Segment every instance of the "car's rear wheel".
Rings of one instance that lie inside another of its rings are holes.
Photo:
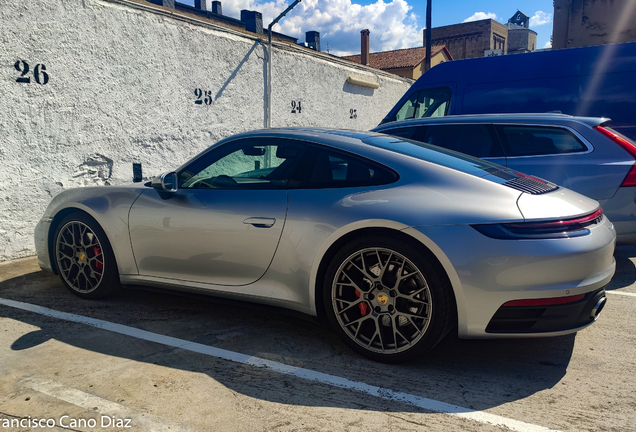
[[[329,321],[339,335],[352,349],[373,360],[392,363],[407,361],[423,354],[435,346],[448,332],[452,325],[454,303],[450,285],[441,267],[429,251],[420,249],[390,236],[382,235],[362,238],[346,244],[333,258],[326,273],[323,300]]]
[[[94,219],[82,212],[75,212],[64,217],[58,226],[55,235],[55,259],[58,272],[63,283],[73,293],[83,298],[97,299],[111,294],[117,290],[120,286],[117,266],[112,249],[104,231]]]

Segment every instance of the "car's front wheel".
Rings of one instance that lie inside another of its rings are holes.
[[[82,212],[74,212],[64,217],[58,226],[54,237],[55,241],[55,260],[58,272],[63,283],[70,291],[82,298],[97,299],[112,294],[120,287],[119,276],[115,259],[112,249],[104,231],[93,218]]]
[[[330,323],[339,335],[352,349],[373,360],[392,363],[407,361],[423,354],[435,346],[448,332],[452,325],[454,301],[450,285],[442,269],[430,252],[418,248],[408,242],[404,242],[391,236],[380,235],[361,238],[347,244],[335,255],[326,273],[323,295],[325,309]]]

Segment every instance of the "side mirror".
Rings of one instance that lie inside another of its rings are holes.
[[[176,192],[178,188],[178,178],[176,172],[167,172],[169,173],[164,173],[157,177],[152,180],[151,186],[156,190],[161,193],[168,193],[168,194]]]

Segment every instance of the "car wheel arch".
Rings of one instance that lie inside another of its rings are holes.
[[[451,265],[449,270],[450,262],[440,249],[431,247],[432,243],[430,240],[424,242],[412,235],[409,229],[397,229],[393,227],[379,226],[371,226],[352,230],[343,235],[332,242],[321,256],[320,261],[312,278],[313,286],[311,287],[317,316],[319,321],[324,324],[328,324],[323,304],[323,284],[329,265],[336,254],[341,247],[356,238],[362,236],[385,234],[397,237],[406,242],[419,249],[433,259],[435,265],[439,266],[445,276],[453,288],[452,297],[455,304],[455,313],[457,313],[456,284],[459,280]],[[437,249],[443,256],[441,260],[432,249]],[[441,261],[446,261],[448,265],[443,265]],[[452,319],[457,323],[457,316]]]
[[[55,234],[62,220],[68,215],[74,213],[82,213],[90,218],[106,232],[106,237],[108,238],[108,232],[104,229],[104,225],[94,217],[94,215],[82,208],[76,207],[65,207],[56,213],[52,220],[48,231],[47,242],[49,257],[51,268],[54,274],[59,275],[59,272],[55,258]],[[115,250],[114,252],[117,259]]]

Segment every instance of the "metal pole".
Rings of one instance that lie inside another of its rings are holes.
[[[272,115],[271,104],[271,76],[272,54],[272,27],[302,0],[295,0],[289,7],[276,18],[273,22],[269,24],[268,29],[268,53],[267,84],[267,123],[266,121],[267,128],[271,128],[271,119]]]
[[[431,33],[432,21],[431,17],[432,9],[432,0],[427,0],[426,19],[426,53],[425,70],[428,71],[431,67],[431,43],[432,31]]]

